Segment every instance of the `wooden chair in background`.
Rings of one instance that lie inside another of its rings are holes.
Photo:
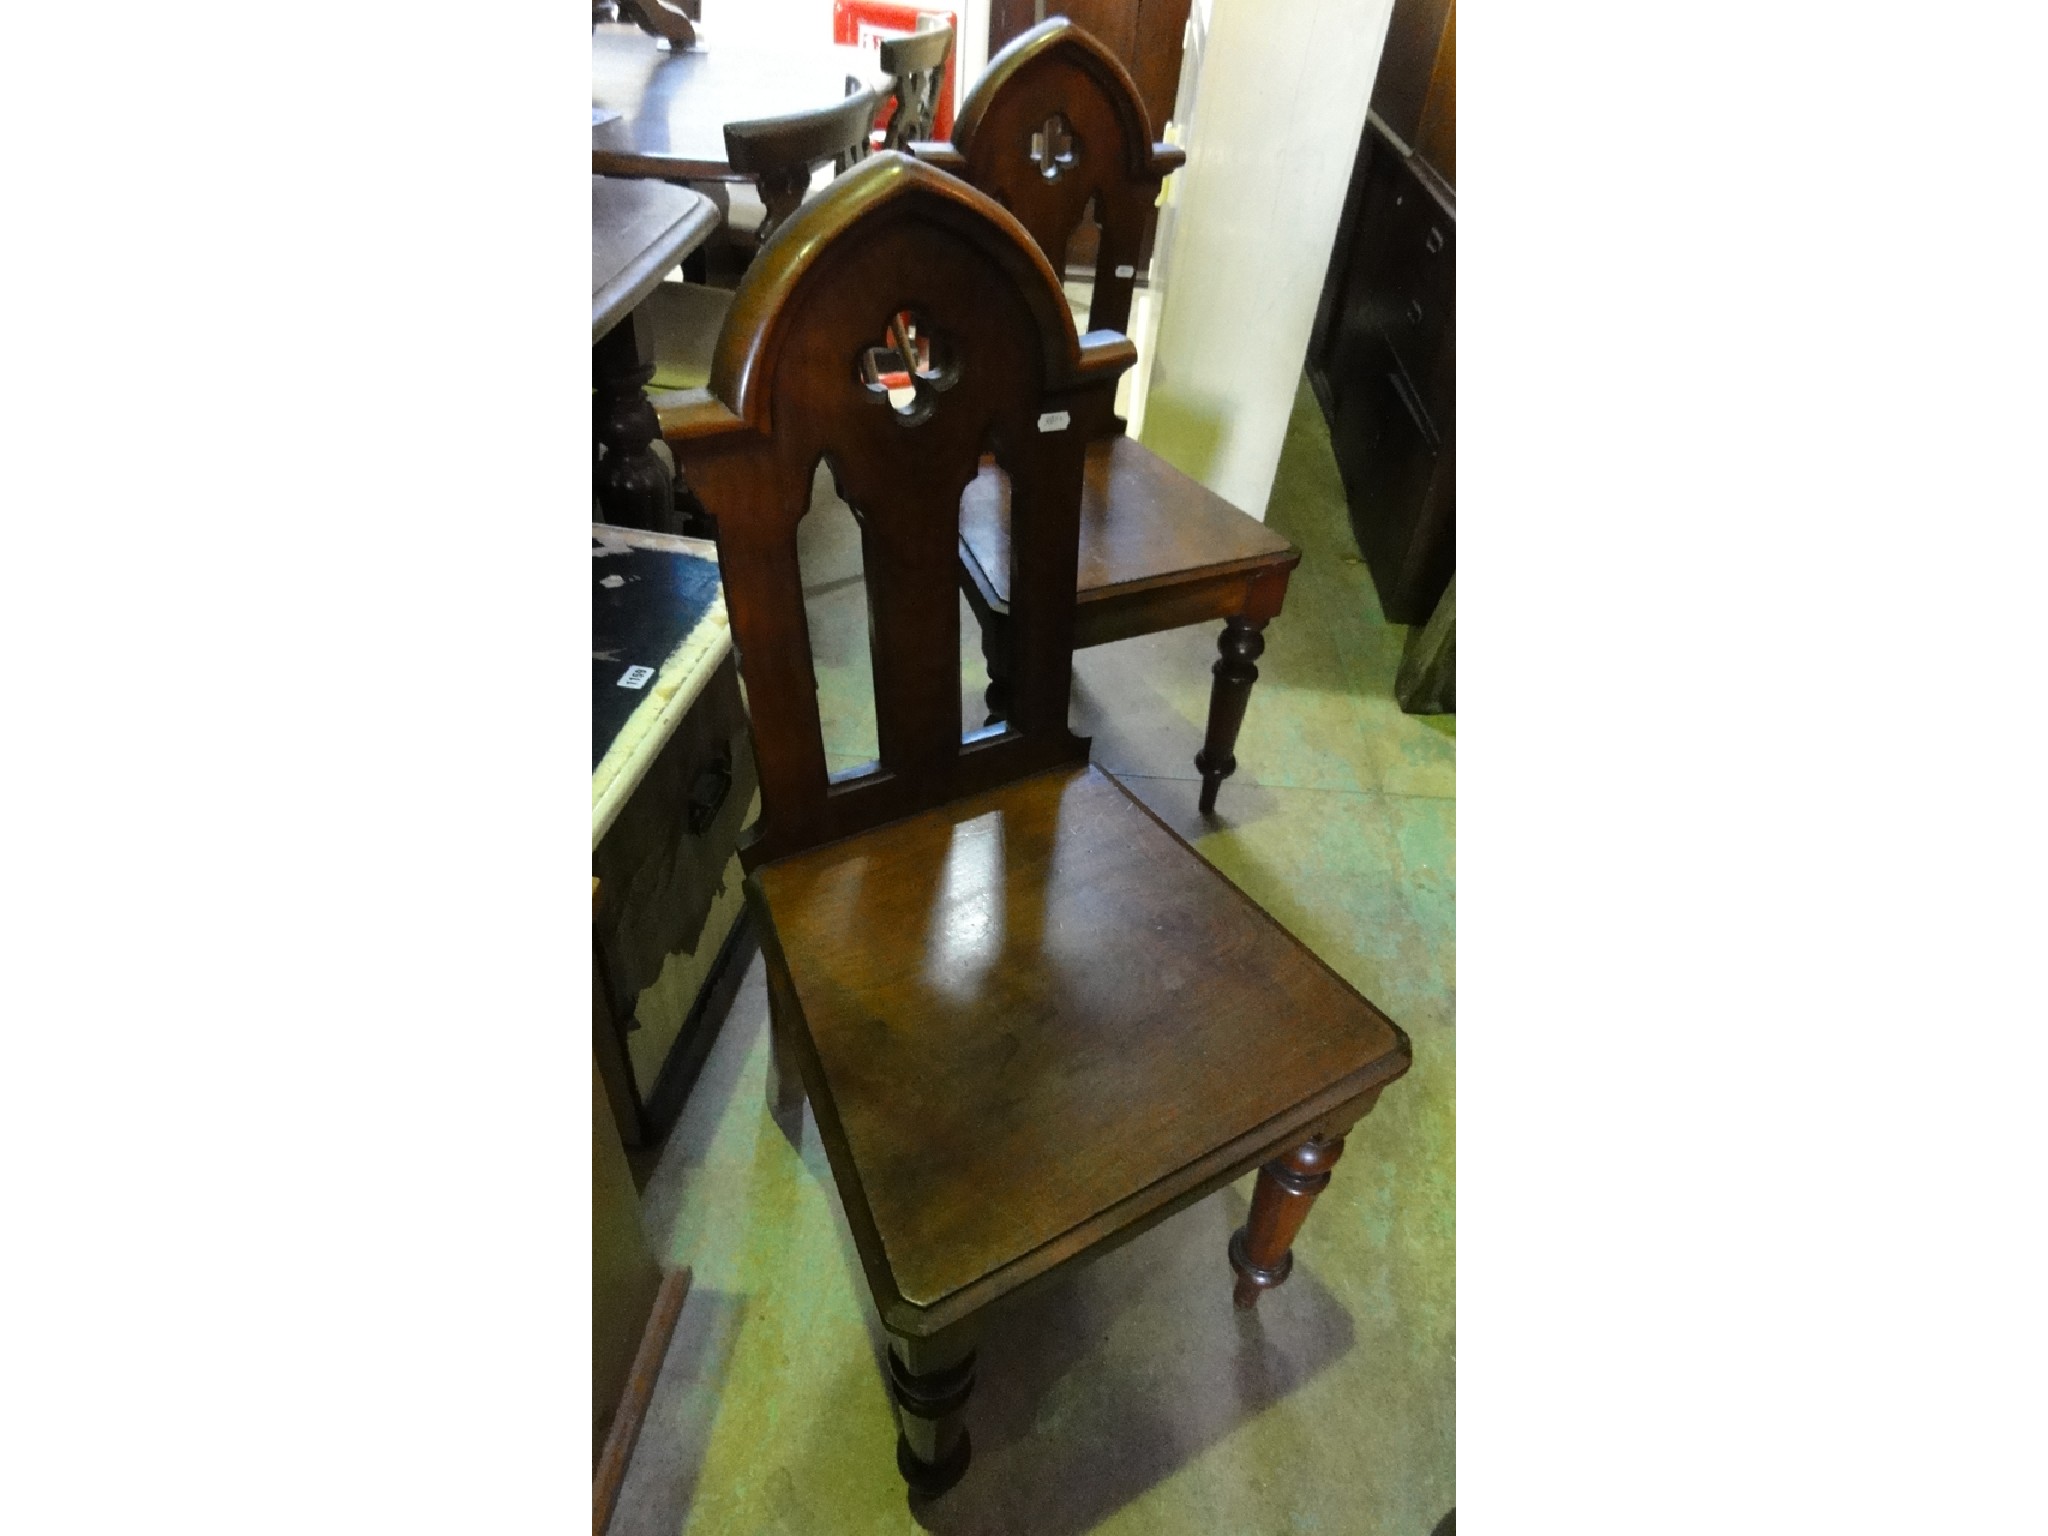
[[[807,1092],[889,1347],[900,1469],[916,1491],[943,1492],[966,1470],[975,1340],[987,1310],[1018,1290],[1097,1254],[1259,1167],[1250,1217],[1229,1246],[1240,1307],[1288,1276],[1290,1244],[1353,1125],[1411,1059],[1403,1033],[1097,767],[1069,726],[1079,533],[1090,448],[1081,426],[1104,419],[1135,350],[1121,334],[1077,335],[1056,275],[1021,224],[965,182],[883,152],[803,207],[745,278],[714,363],[709,397],[664,413],[666,439],[719,524],[721,572],[750,705],[763,812],[740,856],[768,970],[776,1102]],[[798,560],[798,531],[821,459],[858,519],[864,550],[879,761],[828,775]],[[1000,725],[962,725],[955,579],[961,499],[987,455],[1012,488],[1009,558],[1010,709]]]
[[[993,59],[961,107],[950,143],[917,143],[908,152],[963,178],[1014,213],[1057,270],[1092,205],[1100,231],[1089,320],[1090,330],[1128,331],[1137,267],[1163,179],[1184,161],[1179,148],[1153,142],[1142,99],[1124,67],[1084,29],[1057,17],[1019,35]],[[1075,645],[1087,647],[1201,622],[1223,621],[1204,743],[1195,763],[1203,778],[1199,809],[1211,813],[1222,781],[1236,770],[1234,751],[1270,620],[1279,614],[1299,551],[1278,535],[1123,433],[1124,422],[1109,415],[1090,449],[1082,513]],[[992,680],[988,697],[991,720],[1005,714],[1012,593],[1006,584],[1009,513],[999,477],[984,475],[962,509],[960,581],[980,624]]]
[[[766,212],[758,226],[737,236],[746,258],[766,242],[802,203],[819,169],[829,164],[837,175],[870,154],[870,132],[883,97],[877,92],[857,88],[842,101],[826,107],[780,117],[728,123],[723,131],[732,169],[752,179]],[[733,300],[733,289],[689,282],[664,284],[646,299],[636,318],[649,329],[655,372],[650,386],[658,391],[698,388],[708,380],[712,349]]]
[[[876,148],[898,149],[915,140],[930,138],[954,38],[952,26],[940,26],[905,36],[885,39],[878,45],[880,69],[890,77],[892,103]]]

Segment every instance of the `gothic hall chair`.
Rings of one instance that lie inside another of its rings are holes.
[[[964,183],[887,150],[853,169],[793,217],[750,266],[719,342],[707,396],[667,414],[667,439],[718,524],[721,571],[751,712],[763,809],[741,856],[769,977],[775,1103],[807,1094],[884,1332],[902,1475],[918,1493],[942,1493],[965,1472],[977,1328],[1009,1294],[1097,1254],[1258,1167],[1249,1219],[1229,1247],[1239,1306],[1287,1278],[1292,1240],[1353,1125],[1411,1059],[1406,1036],[1099,769],[1068,725],[1077,541],[1086,445],[1078,424],[1103,414],[1133,349],[1119,334],[1077,335],[1052,269],[1013,217]],[[864,553],[879,761],[828,776],[799,569],[797,531],[822,460],[858,521]],[[963,726],[954,574],[960,499],[988,452],[1013,485],[1013,701],[1001,725]]]
[[[950,143],[918,142],[908,152],[970,182],[1016,215],[1057,270],[1092,203],[1100,233],[1089,319],[1090,330],[1128,331],[1136,269],[1163,179],[1185,158],[1177,147],[1154,143],[1143,103],[1126,70],[1092,35],[1065,18],[1054,18],[1023,32],[996,55],[961,107]],[[1088,451],[1081,519],[1076,645],[1086,647],[1202,622],[1222,621],[1204,744],[1195,760],[1202,777],[1199,810],[1213,812],[1219,786],[1236,768],[1234,750],[1264,645],[1263,629],[1281,610],[1290,573],[1302,557],[1285,539],[1124,434],[1124,423],[1111,415]],[[986,474],[975,486],[961,519],[961,586],[979,622],[990,671],[989,718],[1001,718],[1007,705],[1009,513],[1000,479]]]

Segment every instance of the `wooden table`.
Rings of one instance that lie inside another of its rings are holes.
[[[850,77],[864,88],[884,84],[874,49],[816,41],[775,48],[740,42],[722,45],[700,38],[698,46],[677,54],[634,26],[606,25],[592,33],[592,104],[621,115],[592,127],[593,171],[610,176],[681,180],[733,179],[722,132],[726,123],[781,115],[830,105],[845,98]]]
[[[607,520],[627,525],[666,530],[673,524],[673,482],[669,466],[652,450],[660,425],[642,390],[653,374],[651,351],[632,319],[633,309],[718,225],[719,211],[709,198],[688,190],[647,181],[622,181],[592,176],[594,438],[605,449],[595,466],[595,498]]]

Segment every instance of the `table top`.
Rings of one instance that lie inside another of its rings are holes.
[[[714,545],[709,541],[593,523],[593,845],[595,849],[732,646]]]
[[[720,212],[710,199],[696,192],[651,181],[629,181],[593,176],[592,252],[593,256],[593,343],[608,332],[660,283],[663,277],[716,228]]]
[[[698,46],[676,54],[635,26],[603,25],[592,30],[592,106],[621,114],[592,128],[593,170],[611,176],[714,179],[733,178],[722,133],[726,122],[772,117],[834,104],[846,97],[849,76],[867,88],[885,83],[875,49],[820,41],[772,47],[748,39],[721,44],[700,34]]]

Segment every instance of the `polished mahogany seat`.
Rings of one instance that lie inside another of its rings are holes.
[[[1183,163],[1180,149],[1153,141],[1142,98],[1121,63],[1084,29],[1058,16],[1023,32],[996,56],[962,105],[949,143],[914,143],[909,152],[968,181],[1013,212],[1057,268],[1093,209],[1099,234],[1088,323],[1091,330],[1128,331],[1137,271],[1164,177]],[[1146,448],[1121,436],[1125,423],[1109,415],[1100,421],[1084,509],[1076,645],[1085,647],[1205,621],[1223,621],[1204,744],[1195,761],[1203,779],[1199,809],[1213,811],[1220,783],[1236,769],[1235,748],[1269,621],[1279,613],[1299,550]],[[999,519],[982,514],[962,523],[962,584],[980,624],[991,676],[989,717],[1000,719],[1006,706],[1007,607],[996,578],[1003,552]]]
[[[845,1195],[851,1221],[883,1263],[870,1269],[885,1324],[908,1329],[966,1314],[1107,1237],[1176,1204],[1216,1174],[1266,1152],[1279,1124],[1308,1104],[1334,1108],[1378,1087],[1403,1052],[1399,1032],[1101,770],[1090,765],[1038,775],[765,867],[755,876],[775,921],[778,968],[799,1004],[804,1027],[791,1035],[822,1126],[864,1175]]]
[[[1239,1306],[1287,1277],[1290,1243],[1353,1124],[1410,1061],[1405,1035],[1097,767],[1068,727],[1087,422],[1104,413],[1133,350],[1118,334],[1077,335],[1054,273],[1018,222],[973,188],[890,151],[845,174],[793,218],[750,268],[717,349],[708,397],[664,415],[669,444],[718,523],[721,569],[753,725],[763,813],[741,855],[766,962],[774,1053],[770,1100],[785,1108],[807,1093],[890,1348],[887,1367],[901,1427],[897,1462],[915,1490],[941,1492],[965,1472],[975,1340],[989,1309],[1025,1285],[1098,1253],[1255,1168],[1262,1169],[1249,1220],[1230,1245]],[[879,760],[861,769],[827,772],[796,539],[821,459],[861,527]],[[963,496],[988,455],[1009,479],[1010,536],[1004,561],[1014,649],[1011,707],[1000,725],[969,727],[961,719],[958,600],[953,583]]]

